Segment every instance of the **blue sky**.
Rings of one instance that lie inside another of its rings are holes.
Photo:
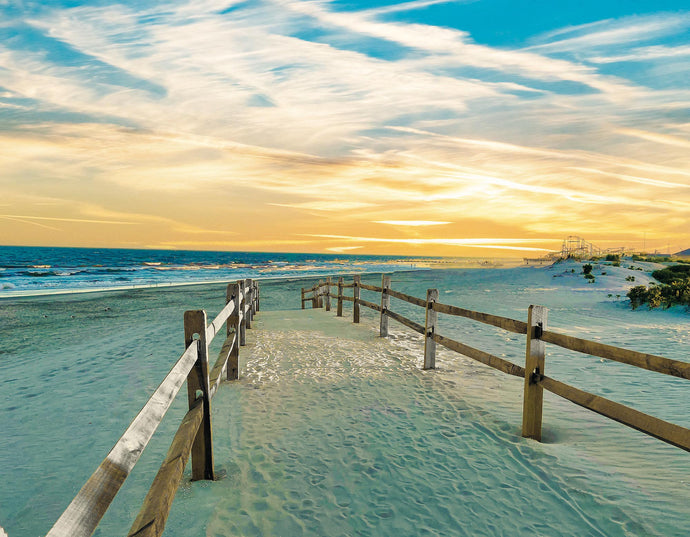
[[[25,2],[0,2],[0,243],[223,249],[341,251],[459,255],[519,254],[556,248],[565,235],[576,233],[604,246],[647,245],[662,250],[688,247],[690,197],[690,11],[684,2],[654,1],[511,2],[500,0],[382,2],[320,1]]]

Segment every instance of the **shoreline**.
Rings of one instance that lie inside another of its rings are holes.
[[[15,298],[28,298],[33,297],[56,296],[92,293],[106,293],[139,289],[169,288],[194,286],[197,285],[214,285],[231,283],[238,280],[221,279],[217,280],[186,282],[164,282],[153,284],[143,284],[127,286],[121,286],[98,288],[94,288],[42,290],[36,290],[18,291],[11,294],[4,294],[0,292],[0,300]],[[325,275],[312,275],[306,274],[303,276],[281,276],[260,277],[250,278],[254,281],[296,281],[305,279],[324,278],[333,274]],[[401,273],[436,270],[431,268],[421,268],[407,269],[390,272],[394,273]],[[363,271],[355,274],[363,275],[380,274],[384,272],[380,271]],[[335,275],[351,276],[356,273],[350,273],[337,274]],[[439,270],[451,270],[451,267],[436,269]]]
[[[123,291],[137,289],[145,289],[179,287],[198,285],[210,285],[234,282],[236,279],[216,279],[200,281],[171,281],[148,284],[139,284],[91,288],[24,290],[9,291],[5,290],[0,290],[0,301],[7,299],[48,296],[55,296],[90,293]],[[366,275],[388,273],[401,273],[436,270],[456,270],[460,269],[477,270],[511,269],[523,266],[518,264],[497,265],[489,264],[476,266],[468,264],[454,263],[450,262],[446,263],[428,263],[413,267],[405,267],[398,270],[383,271],[379,270],[368,271],[332,272],[325,274],[316,274],[305,271],[304,275],[268,276],[260,276],[249,279],[260,281],[284,281],[308,279],[323,278],[330,276],[351,276],[355,274]],[[547,265],[536,267],[543,268]]]

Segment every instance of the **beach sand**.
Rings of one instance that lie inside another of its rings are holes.
[[[684,535],[690,501],[690,464],[686,453],[547,394],[544,421],[544,444],[520,438],[522,380],[500,374],[457,354],[439,350],[436,371],[420,371],[422,338],[392,322],[389,341],[377,337],[377,314],[366,310],[360,326],[323,311],[298,310],[300,281],[262,284],[262,310],[241,354],[241,381],[223,385],[213,400],[216,467],[225,478],[213,483],[185,481],[175,500],[165,535]],[[183,309],[208,308],[210,318],[223,306],[224,286],[214,285],[0,301],[4,350],[1,366],[0,453],[5,483],[0,494],[0,523],[12,537],[45,534],[148,397],[181,351]],[[554,330],[687,361],[688,315],[682,311],[631,311],[623,298],[630,268],[595,267],[597,282],[589,285],[568,263],[551,267],[394,273],[393,288],[421,297],[429,287],[438,287],[443,302],[524,320],[529,303],[549,306],[549,324]],[[589,357],[547,348],[547,374],[687,427],[690,423],[687,382]],[[184,398],[178,398],[96,533],[110,535],[126,533],[184,411]],[[441,318],[441,332],[520,364],[524,361],[524,338],[471,322]],[[392,308],[420,321],[423,311],[394,302]],[[364,280],[376,284],[381,278],[371,275]],[[641,282],[647,274],[635,271]]]

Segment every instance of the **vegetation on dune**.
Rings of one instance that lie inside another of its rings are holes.
[[[672,282],[686,280],[690,277],[690,265],[682,264],[666,267],[666,268],[657,270],[652,273],[652,276],[660,282],[667,284],[671,284]]]
[[[648,286],[641,285],[631,288],[627,294],[633,310],[646,303],[650,309],[660,307],[669,308],[675,305],[690,306],[690,265],[680,264],[653,271],[652,276],[662,284],[653,283]]]

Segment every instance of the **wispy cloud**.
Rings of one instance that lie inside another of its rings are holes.
[[[520,245],[538,242],[544,242],[544,239],[496,239],[484,238],[480,239],[474,238],[463,239],[459,238],[392,238],[366,237],[339,235],[319,235],[313,234],[308,236],[326,239],[346,240],[355,242],[366,243],[390,243],[395,244],[449,246],[505,250],[543,252],[550,251],[550,249]]]
[[[374,223],[386,224],[394,226],[401,226],[418,227],[433,226],[450,224],[452,222],[444,221],[413,220],[410,221],[406,220],[389,220],[385,221],[375,221]]]
[[[687,223],[690,177],[687,136],[690,91],[676,78],[665,84],[664,73],[682,73],[690,49],[685,37],[690,20],[688,12],[628,16],[622,6],[621,17],[545,32],[514,48],[478,41],[463,20],[409,23],[417,11],[447,2],[422,0],[359,10],[330,2],[185,0],[166,4],[85,4],[67,8],[54,4],[26,4],[7,12],[2,24],[16,35],[0,45],[0,187],[11,204],[6,213],[32,217],[5,221],[35,243],[51,218],[64,218],[69,228],[95,220],[130,223],[119,228],[128,244],[138,240],[183,246],[241,248],[288,247],[341,248],[335,237],[368,237],[372,223],[399,227],[401,245],[417,240],[419,246],[480,247],[456,238],[469,228],[475,235],[560,237],[577,227],[621,237],[643,228],[671,234]],[[49,214],[27,195],[38,192],[59,202]],[[331,237],[327,243],[305,242],[309,230]],[[250,232],[262,235],[253,242],[233,242]],[[493,241],[493,245],[537,247],[532,243],[512,244]],[[145,227],[149,239],[135,236]],[[250,216],[261,221],[247,228]]]

